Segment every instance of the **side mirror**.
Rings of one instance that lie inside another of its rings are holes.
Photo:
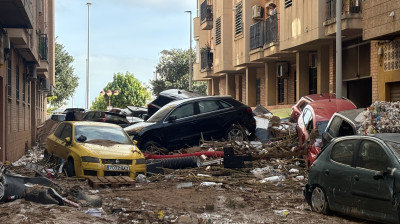
[[[133,144],[136,145],[137,145],[138,141],[136,140],[132,140]]]
[[[69,145],[71,144],[71,138],[70,137],[66,137],[65,140],[66,144]]]
[[[143,115],[143,120],[146,121],[150,118],[150,115],[146,114],[147,115]]]
[[[173,115],[169,117],[168,117],[167,121],[171,123],[175,121],[177,118],[177,117]]]

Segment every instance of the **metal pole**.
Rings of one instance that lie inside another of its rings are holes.
[[[86,109],[89,109],[90,105],[90,63],[89,59],[90,41],[90,9],[90,5],[93,3],[87,2],[86,4],[88,7],[88,36],[87,43],[87,59],[86,76]]]
[[[192,13],[193,12],[189,11],[190,15],[190,46],[189,63],[189,70],[190,68],[189,75],[189,91],[192,91],[193,89],[193,80],[192,82],[193,76],[193,71],[192,54]]]
[[[342,35],[341,24],[342,4],[342,0],[337,0],[336,5],[336,29],[337,27],[336,36],[336,98],[340,99],[341,97],[342,99]]]

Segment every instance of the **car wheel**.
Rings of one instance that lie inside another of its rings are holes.
[[[238,125],[233,125],[227,130],[225,138],[229,141],[238,141],[240,142],[245,140],[245,135],[244,131],[242,127]]]
[[[321,187],[317,186],[312,190],[311,199],[311,207],[313,211],[319,213],[323,214],[327,214],[329,210],[328,205],[328,203],[326,195],[324,191]]]
[[[66,168],[65,169],[66,173],[68,177],[72,177],[75,176],[74,161],[72,158],[69,158],[67,164]]]
[[[154,141],[147,141],[140,150],[141,150],[147,153],[154,154],[165,154],[165,153],[167,150],[161,146],[158,142]]]

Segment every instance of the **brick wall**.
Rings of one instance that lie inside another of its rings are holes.
[[[336,77],[335,79],[336,73],[336,44],[332,42],[333,43],[329,45],[329,93],[335,93],[336,91]]]
[[[244,74],[245,75],[240,75],[242,82],[242,103],[246,104],[248,103],[244,101],[246,101],[246,75]]]
[[[372,80],[372,102],[376,101],[379,97],[378,86],[378,48],[377,42],[379,41],[371,41],[370,48],[371,48],[370,53],[370,69]]]
[[[266,106],[265,93],[265,69],[263,68],[259,68],[257,69],[256,70],[256,78],[260,80],[260,104],[264,106],[264,107]]]
[[[222,95],[227,95],[226,90],[226,78],[225,76],[221,76],[219,80],[219,94]]]
[[[286,100],[288,104],[294,104],[296,101],[295,85],[296,75],[296,66],[292,64],[290,65],[289,66],[289,77],[287,83],[287,96],[285,96]]]

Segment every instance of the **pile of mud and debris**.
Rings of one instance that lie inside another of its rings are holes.
[[[42,124],[38,127],[37,134],[37,142],[42,146],[46,143],[47,137],[54,132],[60,122],[50,119],[48,119]]]

